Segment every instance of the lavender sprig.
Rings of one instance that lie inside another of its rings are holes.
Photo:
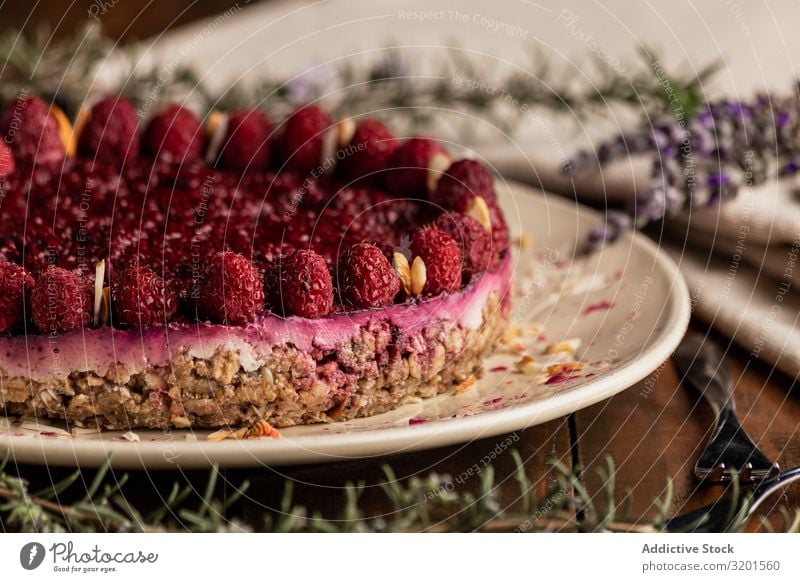
[[[613,160],[647,152],[653,158],[649,185],[638,192],[628,212],[632,215],[634,225],[641,227],[687,208],[709,207],[737,196],[742,188],[763,183],[772,177],[795,174],[800,170],[800,101],[796,87],[790,95],[759,94],[749,101],[724,100],[704,104],[690,117],[660,115],[642,127],[638,133],[621,134],[591,150],[580,151],[564,167],[565,174],[574,175],[591,167],[604,166]],[[597,239],[590,244],[599,244]]]

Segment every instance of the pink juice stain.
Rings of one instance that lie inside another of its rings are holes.
[[[597,303],[590,305],[585,309],[584,313],[588,315],[596,311],[608,310],[614,307],[614,303],[608,300],[604,300]]]
[[[548,379],[545,383],[548,384],[553,384],[562,383],[570,380],[576,377],[568,374],[556,374]]]

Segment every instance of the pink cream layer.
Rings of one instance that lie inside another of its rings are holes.
[[[108,327],[81,330],[53,336],[31,335],[0,338],[0,377],[24,376],[39,381],[66,376],[71,373],[93,371],[102,375],[117,365],[123,365],[130,374],[141,373],[153,367],[166,365],[176,353],[186,348],[196,358],[209,358],[220,348],[237,351],[244,371],[257,370],[274,345],[290,344],[304,351],[319,350],[330,352],[368,327],[388,323],[396,328],[400,335],[410,335],[438,321],[453,321],[465,328],[475,329],[482,324],[482,311],[491,293],[496,292],[507,305],[512,268],[512,259],[508,256],[497,269],[484,275],[456,293],[384,309],[338,314],[315,320],[295,317],[283,318],[267,313],[249,325],[236,327],[213,324],[175,324],[143,330],[121,330]]]

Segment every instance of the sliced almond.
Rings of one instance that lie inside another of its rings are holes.
[[[101,325],[101,313],[103,298],[103,286],[105,275],[106,263],[104,259],[102,259],[96,264],[95,275],[94,303],[93,310],[93,325],[96,327]]]
[[[399,252],[395,252],[393,256],[393,266],[403,287],[404,291],[408,296],[412,295],[411,288],[411,272],[408,260],[405,255]]]
[[[227,114],[221,111],[215,109],[210,112],[206,120],[205,127],[206,133],[208,137],[212,137],[216,135],[222,126],[227,123]]]
[[[209,143],[206,155],[206,162],[210,164],[214,163],[218,155],[227,131],[229,116],[221,111],[214,110],[209,113],[205,126],[206,133]]]
[[[132,431],[128,431],[123,434],[122,437],[123,438],[128,441],[133,442],[140,442],[140,436]]]
[[[542,366],[534,360],[534,358],[528,355],[523,355],[515,364],[515,368],[517,372],[524,374],[531,374],[540,373]]]
[[[107,286],[101,288],[98,295],[97,283],[96,282],[95,297],[95,310],[93,320],[94,327],[101,327],[109,324],[110,320],[110,314],[111,310],[110,305],[110,288]],[[99,296],[99,308],[97,305],[97,299]]]
[[[340,148],[349,144],[356,130],[356,123],[351,117],[342,118],[337,125],[337,143]]]
[[[511,323],[506,330],[503,339],[503,343],[509,344],[511,343],[523,335],[523,330],[522,326],[516,323]]]
[[[249,428],[245,438],[259,438],[263,437],[280,438],[280,433],[265,420],[261,419],[255,423],[252,427]]]
[[[110,314],[111,310],[110,305],[110,287],[105,286],[102,291],[101,307],[100,312],[100,326],[108,325],[110,321]]]
[[[549,375],[553,376],[559,374],[563,374],[581,370],[584,368],[584,363],[580,362],[566,362],[553,364],[547,366],[546,371]]]
[[[77,144],[80,136],[86,126],[91,118],[91,108],[82,108],[78,113],[75,121],[69,146],[67,148],[67,154],[74,155],[77,151]]]
[[[433,192],[442,174],[450,167],[452,160],[446,153],[440,152],[434,154],[428,164],[427,185],[429,192]]]
[[[317,172],[330,171],[336,164],[337,159],[338,135],[338,124],[330,127],[322,134],[322,141],[320,163],[319,167],[314,171]]]
[[[524,231],[515,241],[516,245],[523,251],[531,249],[533,245],[533,240],[530,234]]]
[[[232,431],[228,429],[220,429],[206,436],[206,440],[213,442],[218,442],[226,439],[230,437],[232,433]]]
[[[529,347],[528,343],[522,342],[512,342],[508,347],[508,351],[515,354],[524,354],[528,351]]]
[[[413,260],[411,267],[411,278],[410,282],[411,292],[412,296],[417,296],[421,294],[427,279],[425,263],[421,257],[417,256]]]
[[[186,416],[180,415],[174,415],[170,417],[169,422],[173,424],[176,428],[188,428],[191,426],[191,422]]]
[[[465,391],[475,384],[478,379],[474,376],[470,376],[469,378],[458,385],[455,389],[453,394],[459,394]]]
[[[54,105],[50,109],[50,114],[56,121],[58,128],[60,139],[68,156],[74,156],[77,150],[77,136],[71,123],[64,112],[59,107]]]
[[[556,342],[547,346],[544,353],[551,355],[560,352],[565,352],[573,354],[580,348],[581,342],[580,338],[575,338],[557,342]]]
[[[480,196],[474,196],[470,202],[465,213],[475,219],[484,228],[485,232],[490,233],[492,229],[491,224],[491,219],[488,206],[484,198]]]
[[[335,406],[325,412],[326,415],[334,421],[339,420],[345,410],[346,406],[346,400],[343,400]]]

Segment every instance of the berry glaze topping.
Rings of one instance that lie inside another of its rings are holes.
[[[413,307],[428,315],[426,304],[456,307],[458,289],[482,286],[481,280],[508,270],[508,232],[494,193],[490,174],[477,162],[452,161],[443,147],[431,138],[397,139],[386,126],[373,119],[335,121],[317,106],[303,106],[281,124],[259,111],[212,112],[205,121],[184,107],[172,105],[142,122],[134,106],[123,98],[106,98],[77,115],[74,129],[61,112],[33,96],[9,103],[4,113],[0,156],[0,333],[6,336],[59,335],[78,330],[88,337],[104,338],[113,330],[134,330],[138,339],[166,326],[171,330],[226,329],[243,326],[263,336],[266,323],[292,318],[321,334],[323,321],[369,319],[371,310]],[[420,293],[400,284],[394,257],[400,251],[411,264],[418,256],[426,265],[427,278]]]

